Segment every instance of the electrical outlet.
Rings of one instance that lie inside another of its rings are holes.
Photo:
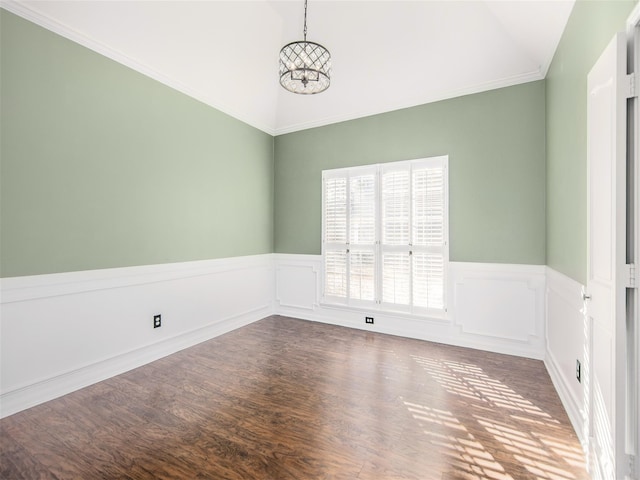
[[[372,317],[365,317],[365,323],[368,324],[374,324],[374,318]]]
[[[159,313],[158,315],[154,315],[153,320],[153,326],[154,328],[158,328],[161,327],[161,316]]]
[[[581,362],[578,360],[576,360],[576,377],[579,383],[581,383]]]

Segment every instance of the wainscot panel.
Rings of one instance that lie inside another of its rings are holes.
[[[588,438],[588,400],[584,386],[589,374],[588,360],[589,356],[590,334],[589,323],[585,315],[586,307],[583,298],[584,286],[572,279],[552,269],[547,267],[546,324],[547,337],[545,362],[548,371],[575,430],[581,442],[586,449]],[[577,360],[581,366],[581,382],[577,378]]]
[[[262,255],[170,264],[1,279],[1,351],[0,416],[6,416],[142,365],[263,318],[273,313],[273,255]],[[162,327],[153,329],[153,316],[161,314]]]

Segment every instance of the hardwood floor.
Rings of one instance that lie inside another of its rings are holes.
[[[587,480],[581,449],[542,362],[274,316],[108,380],[1,420],[0,478],[5,479],[339,479],[352,480],[530,479]]]

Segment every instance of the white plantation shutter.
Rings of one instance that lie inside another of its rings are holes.
[[[385,303],[399,305],[410,305],[410,258],[408,252],[396,253],[382,253],[382,301]]]
[[[375,302],[375,255],[374,251],[367,251],[351,250],[349,254],[350,260],[349,291],[351,299]]]
[[[367,301],[374,305],[376,298],[375,277],[375,254],[377,230],[376,223],[377,186],[375,169],[363,168],[362,174],[350,175],[349,180],[349,236],[348,240],[349,246],[349,296],[351,300],[358,301],[364,305]]]
[[[392,171],[383,173],[382,180],[382,240],[385,245],[408,245],[410,233],[410,193],[409,186],[410,174],[408,170],[402,170],[400,171]]]
[[[347,218],[348,214],[347,203],[347,177],[335,177],[323,178],[323,238],[324,260],[324,290],[327,297],[346,298],[348,293],[347,280]]]
[[[413,245],[430,246],[441,246],[444,242],[444,173],[442,167],[430,168],[414,169],[413,176],[413,216],[412,220],[413,232]]]
[[[347,240],[347,178],[328,178],[325,183],[324,193],[325,197],[324,203],[325,209],[325,242],[332,243],[346,244]]]
[[[368,306],[376,305],[376,287],[377,191],[377,175],[375,167],[363,167],[356,170],[345,169],[323,172],[323,242],[324,264],[324,297],[340,303]]]
[[[340,297],[346,297],[347,291],[347,267],[346,252],[342,251],[330,251],[325,253],[325,289],[326,295]]]
[[[411,273],[409,252],[411,217],[410,172],[408,165],[391,164],[382,167],[381,186],[381,216],[382,298],[382,304],[410,307],[411,299],[411,284],[410,279]]]
[[[443,313],[445,309],[445,283],[448,259],[447,210],[447,156],[428,159],[327,171],[323,172],[323,219],[324,301],[407,312],[413,314]]]
[[[414,252],[412,256],[413,262],[413,302],[414,306],[419,307],[437,309],[442,309],[444,305],[444,259],[442,254],[434,254],[418,253]]]
[[[435,166],[414,167],[412,174],[412,216],[413,306],[431,309],[442,309],[444,305],[444,285],[445,277],[444,272],[445,250],[445,176],[444,165],[433,165]]]
[[[372,172],[371,174],[356,176],[349,179],[350,198],[349,211],[350,228],[349,229],[349,241],[350,245],[374,245],[376,240],[376,175]]]

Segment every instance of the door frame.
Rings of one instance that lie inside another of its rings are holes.
[[[616,33],[599,56],[587,76],[587,215],[588,235],[587,274],[586,315],[589,331],[587,392],[589,444],[589,472],[597,479],[623,479],[627,474],[626,460],[627,376],[626,288],[625,271],[627,243],[627,184],[629,104],[628,73],[628,41],[624,33]]]
[[[634,480],[640,477],[640,383],[639,379],[640,375],[640,293],[638,289],[639,280],[637,271],[640,266],[640,107],[639,95],[640,91],[640,2],[634,8],[627,20],[627,57],[628,73],[635,73],[634,95],[627,102],[627,211],[627,242],[626,263],[635,267],[635,282],[629,284],[630,288],[626,288],[627,301],[626,310],[627,334],[627,381],[625,394],[627,406],[625,414],[627,428],[624,447],[630,473],[627,479]]]
[[[627,77],[624,87],[628,85],[626,106],[626,121],[617,134],[626,136],[626,187],[624,192],[614,192],[614,198],[623,195],[622,204],[626,205],[625,231],[621,241],[617,241],[613,254],[618,270],[614,299],[618,306],[614,327],[621,336],[616,364],[615,411],[614,423],[617,427],[614,442],[615,469],[621,480],[640,480],[640,358],[640,293],[638,287],[640,280],[640,251],[640,100],[638,96],[640,92],[640,3],[637,3],[627,20],[626,27]],[[594,427],[592,418],[588,418],[589,456],[593,454],[592,436]],[[589,411],[593,408],[591,395],[587,398]],[[590,458],[590,473],[598,475],[591,470],[594,464]],[[589,357],[593,348],[588,347]],[[588,341],[592,345],[593,337]]]

